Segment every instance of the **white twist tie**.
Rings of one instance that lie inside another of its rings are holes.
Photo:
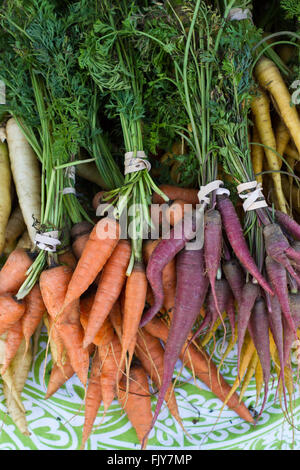
[[[76,191],[74,187],[67,187],[63,189],[62,192],[63,195],[68,194],[75,194],[76,196]]]
[[[147,158],[146,153],[142,150],[136,152],[136,156],[134,158],[134,153],[133,151],[125,153],[125,158],[124,165],[125,167],[124,172],[125,176],[126,174],[147,169],[149,172],[151,168],[151,165]]]
[[[216,190],[216,194],[221,195],[221,194],[225,194],[229,195],[230,194],[229,190],[225,188],[221,188],[222,184],[223,186],[223,181],[221,180],[215,180],[210,183],[204,186],[201,186],[199,191],[198,194],[199,203],[202,204],[209,204],[210,200],[207,196],[212,192]]]
[[[65,176],[69,178],[74,180],[75,182],[76,175],[75,177],[76,172],[76,168],[74,164],[73,166],[70,166],[66,167],[65,172]]]
[[[71,166],[66,167],[65,172],[65,177],[73,180],[75,185],[76,175],[76,169],[75,165]],[[62,194],[64,195],[68,194],[72,194],[76,195],[76,191],[75,188],[70,186],[71,187],[67,187],[62,190]]]
[[[247,8],[243,10],[243,9],[239,7],[237,8],[233,8],[229,11],[228,18],[230,21],[234,20],[238,20],[238,21],[246,19],[248,19],[252,20],[252,15],[251,11]]]
[[[59,232],[57,231],[50,231],[48,232],[40,233],[36,233],[35,239],[35,243],[38,248],[42,250],[52,252],[56,252],[56,247],[61,244],[61,243],[58,238]]]
[[[262,188],[261,184],[256,181],[251,182],[243,183],[237,186],[237,190],[240,198],[245,200],[243,207],[245,212],[252,210],[254,210],[265,207],[269,207],[267,203],[262,192]],[[249,192],[242,194],[245,191],[249,191]]]

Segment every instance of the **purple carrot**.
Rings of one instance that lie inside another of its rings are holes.
[[[292,266],[291,262],[288,257],[289,256],[297,260],[299,255],[296,251],[291,248],[289,243],[278,224],[271,224],[264,227],[263,231],[265,243],[265,248],[268,255],[274,260],[278,263],[285,267],[285,268],[296,281],[300,286],[300,278],[295,271]]]
[[[211,293],[213,297],[216,312],[219,317],[221,317],[222,313],[219,308],[218,304],[218,300],[216,292],[216,278],[221,259],[222,245],[222,225],[220,213],[216,209],[212,209],[205,212],[204,225],[204,255],[206,272],[211,286]]]
[[[257,298],[260,294],[260,289],[259,285],[251,282],[247,282],[243,287],[242,298],[239,307],[237,318],[237,322],[238,338],[237,342],[238,346],[238,372],[240,367],[240,360],[241,352],[246,332],[253,307]]]
[[[284,340],[284,364],[286,365],[289,359],[291,347],[296,338],[293,331],[286,320],[283,318]],[[289,301],[291,313],[295,324],[297,329],[300,325],[300,294],[299,293],[295,294],[289,294]]]
[[[288,215],[280,211],[276,210],[275,212],[275,216],[277,221],[282,227],[286,229],[286,231],[290,233],[295,239],[300,240],[300,225],[292,218]]]
[[[283,266],[268,255],[265,260],[265,263],[268,276],[277,296],[283,313],[290,327],[294,333],[294,336],[297,336],[295,324],[290,310],[289,300],[289,296],[287,284],[287,276],[285,267]]]
[[[234,207],[227,195],[222,195],[217,197],[218,205],[219,212],[220,211],[224,228],[231,246],[236,256],[245,268],[257,281],[265,291],[272,295],[273,295],[273,291],[259,270],[250,252],[244,236],[242,227]]]
[[[264,409],[267,399],[269,382],[271,374],[271,359],[269,337],[269,324],[268,315],[263,297],[259,297],[256,301],[251,314],[248,326],[249,332],[255,346],[261,365],[263,373],[264,385],[265,393],[261,409],[257,417],[258,420]]]
[[[222,266],[224,274],[228,282],[233,293],[234,297],[238,304],[240,303],[242,296],[242,291],[246,281],[245,274],[238,260],[234,259],[230,259],[232,260],[225,261]]]
[[[226,311],[227,317],[229,321],[231,330],[231,334],[234,335],[235,330],[236,318],[236,314],[234,302],[234,297],[231,291],[229,297],[226,308]]]
[[[189,250],[185,248],[177,255],[176,264],[176,270],[177,278],[175,303],[173,315],[167,340],[165,345],[164,362],[164,368],[161,386],[159,392],[157,402],[151,427],[144,439],[145,439],[153,427],[163,404],[166,392],[171,382],[175,366],[184,345],[198,316],[206,295],[207,281],[204,271],[204,262],[203,249],[199,250]]]
[[[175,226],[173,228],[170,232],[168,238],[164,238],[157,244],[150,257],[147,266],[146,272],[147,278],[152,289],[154,300],[153,304],[143,315],[140,323],[140,327],[145,326],[158,312],[161,308],[164,300],[162,274],[164,268],[185,246],[186,242],[190,240],[195,236],[196,224],[195,217],[183,220]]]
[[[215,297],[211,289],[208,295],[207,304],[207,311],[209,311],[211,315],[211,320],[210,329],[212,329],[214,325],[218,318],[219,317],[222,321],[222,314],[226,309],[231,292],[230,287],[226,279],[215,280]]]

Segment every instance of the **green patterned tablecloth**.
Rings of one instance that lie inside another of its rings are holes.
[[[176,389],[179,409],[185,428],[190,435],[186,435],[170,415],[167,409],[163,409],[149,439],[148,450],[159,450],[181,449],[190,450],[259,450],[296,449],[300,447],[300,414],[300,395],[297,390],[293,404],[293,426],[285,420],[278,400],[274,403],[277,380],[270,384],[271,389],[266,407],[262,417],[257,425],[253,426],[245,422],[226,407],[219,418],[219,413],[222,403],[199,381],[196,386],[190,374],[184,371]],[[51,358],[47,357],[47,364],[45,369],[45,350],[47,339],[46,332],[40,336],[39,349],[22,395],[27,415],[28,426],[31,433],[30,437],[22,435],[7,415],[4,397],[1,390],[1,411],[2,427],[0,441],[0,450],[30,449],[35,450],[75,450],[79,448],[84,415],[83,401],[84,391],[77,377],[70,379],[65,386],[50,399],[44,400],[44,396],[51,367]],[[100,409],[95,425],[95,429],[88,442],[86,448],[91,450],[112,449],[132,450],[140,448],[135,432],[118,403],[114,402],[103,421]],[[222,372],[228,383],[233,383],[236,373],[236,354],[234,350],[227,359]],[[248,407],[255,405],[256,392],[254,380],[250,385],[244,400]],[[222,341],[220,339],[215,350],[214,360],[217,364],[220,359],[220,349]],[[157,401],[153,397],[153,410]]]

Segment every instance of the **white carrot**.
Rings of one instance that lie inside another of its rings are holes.
[[[8,152],[7,144],[4,142],[0,142],[0,182],[1,180],[0,189],[0,254],[2,253],[4,248],[5,242],[5,232],[11,211],[12,202],[11,199],[11,173]]]
[[[35,220],[40,220],[41,202],[41,183],[40,170],[38,160],[33,150],[27,141],[22,131],[14,118],[10,118],[6,125],[7,140],[12,173],[19,202],[27,229],[31,240],[34,244],[36,229],[33,225]]]

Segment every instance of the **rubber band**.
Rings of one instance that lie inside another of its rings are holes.
[[[269,207],[267,203],[262,192],[262,188],[261,184],[256,181],[251,182],[243,183],[237,186],[237,190],[240,198],[246,200],[243,204],[243,208],[245,212],[252,210],[254,210],[265,207]],[[244,194],[241,194],[245,191],[249,191]]]
[[[52,252],[56,252],[56,247],[61,244],[60,240],[58,239],[59,233],[60,232],[53,230],[55,231],[43,232],[45,233],[41,232],[36,233],[35,239],[35,243],[38,248],[42,250]]]
[[[149,172],[151,169],[151,164],[148,160],[146,155],[144,151],[141,150],[136,152],[136,156],[133,155],[135,154],[133,151],[125,153],[125,157],[124,164],[125,167],[124,172],[125,175],[133,172],[140,171],[147,169]]]
[[[248,8],[244,9],[239,7],[237,8],[233,8],[230,10],[227,18],[231,21],[235,20],[239,21],[241,20],[248,19],[252,20],[252,14],[251,12]]]
[[[217,190],[217,194],[225,194],[229,195],[230,194],[229,190],[225,188],[220,187],[224,184],[222,180],[216,180],[204,186],[201,186],[199,191],[198,194],[199,203],[202,204],[209,204],[210,200],[207,196],[212,192]]]

